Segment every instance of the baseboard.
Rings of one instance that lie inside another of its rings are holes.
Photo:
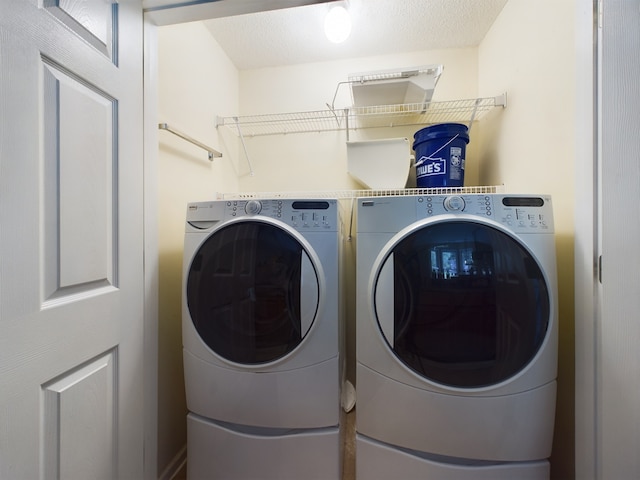
[[[186,444],[174,457],[167,467],[163,471],[158,480],[173,480],[176,476],[186,464],[187,460],[187,449]]]

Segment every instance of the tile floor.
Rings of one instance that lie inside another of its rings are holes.
[[[343,449],[343,465],[342,480],[355,480],[355,408],[346,414],[345,429],[346,427]]]

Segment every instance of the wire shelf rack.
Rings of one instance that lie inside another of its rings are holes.
[[[416,125],[426,125],[449,122],[470,123],[480,119],[494,107],[506,107],[506,93],[499,96],[464,100],[391,105],[357,107],[288,113],[224,117],[217,117],[216,127],[227,127],[239,136],[255,136],[344,130],[348,131],[363,128],[374,128]]]
[[[233,117],[218,117],[216,127],[228,127],[235,133],[250,137],[256,136],[312,132],[341,130],[345,128],[345,111],[320,110],[312,111],[276,114],[253,115]]]
[[[436,188],[421,189],[419,188],[403,189],[367,190],[298,191],[260,192],[252,192],[218,193],[216,197],[221,200],[285,199],[348,199],[368,197],[393,196],[417,196],[442,194],[449,195],[504,193],[504,185],[497,186],[479,186]]]

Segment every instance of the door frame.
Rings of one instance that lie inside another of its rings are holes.
[[[158,474],[158,320],[159,282],[158,269],[159,265],[158,230],[158,204],[157,200],[158,182],[157,170],[158,158],[157,97],[158,90],[157,71],[158,50],[157,39],[157,28],[144,14],[143,39],[143,132],[144,238],[144,341],[145,383],[144,387],[145,403],[144,462],[145,480],[158,480]],[[183,455],[186,461],[186,449]]]
[[[598,203],[597,186],[597,159],[598,143],[596,123],[596,75],[598,39],[597,14],[599,0],[576,0],[576,85],[575,144],[576,158],[582,160],[575,173],[575,316],[576,320],[575,339],[575,458],[576,478],[592,479],[596,477],[596,337],[596,323],[597,301],[595,297],[598,249],[597,226]],[[145,236],[145,368],[148,373],[145,383],[145,463],[146,479],[157,479],[157,412],[158,334],[157,330],[158,308],[158,225],[157,190],[158,135],[157,122],[157,31],[158,23],[145,14],[144,19],[144,228]],[[181,6],[177,1],[157,0],[142,0],[145,8],[166,4]],[[290,0],[291,6],[332,0],[308,1]],[[175,21],[162,24],[181,23]],[[186,451],[181,454],[186,458]]]
[[[597,351],[598,289],[597,274],[600,243],[598,237],[599,196],[598,191],[598,153],[599,147],[597,121],[597,51],[599,47],[598,0],[576,0],[576,78],[575,149],[576,155],[575,190],[575,340],[575,479],[597,479],[598,452],[597,443]]]

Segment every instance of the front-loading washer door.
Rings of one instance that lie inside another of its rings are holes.
[[[318,274],[305,248],[290,232],[271,223],[254,220],[244,220],[229,224],[213,232],[203,243],[195,254],[189,268],[186,286],[186,301],[191,320],[200,337],[214,353],[231,362],[250,365],[267,363],[278,360],[296,349],[310,330],[317,313],[319,300],[319,287]]]
[[[517,374],[531,362],[545,340],[550,320],[550,305],[549,290],[543,273],[536,259],[518,240],[502,230],[482,222],[450,220],[423,225],[410,231],[391,246],[377,270],[374,286],[374,310],[382,334],[395,355],[412,370],[427,379],[442,385],[463,388],[480,388],[497,384]]]

